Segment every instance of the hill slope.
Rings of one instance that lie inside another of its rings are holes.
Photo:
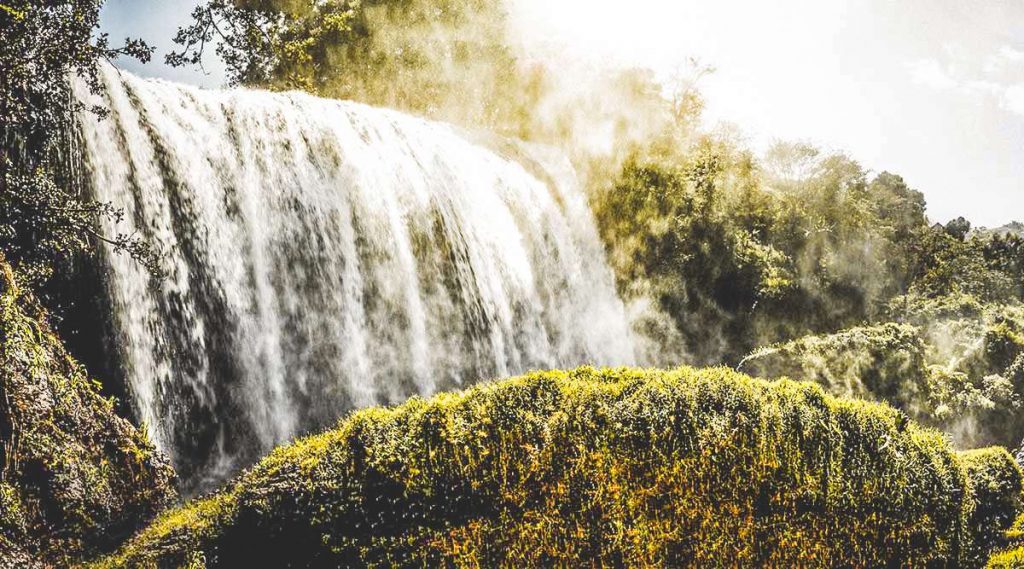
[[[116,415],[112,403],[100,396],[94,384],[49,328],[38,302],[16,283],[10,268],[0,254],[0,567],[33,567],[44,563],[62,566],[116,546],[175,498],[174,474],[165,458],[157,452],[140,431]]]
[[[713,566],[725,559],[743,566],[966,566],[981,564],[989,546],[1015,514],[1022,474],[1004,449],[957,454],[939,433],[919,427],[889,406],[830,397],[813,384],[756,380],[724,369],[667,371],[581,368],[574,371],[537,373],[387,409],[371,409],[354,414],[336,429],[277,450],[223,492],[163,516],[115,556],[98,562],[95,567],[378,566]]]

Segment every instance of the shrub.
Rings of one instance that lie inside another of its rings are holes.
[[[817,385],[788,381],[766,382],[723,369],[667,371],[581,368],[574,371],[535,373],[393,408],[360,411],[329,432],[280,448],[219,494],[165,515],[112,556],[96,563],[94,567],[395,566],[717,566],[968,566],[1010,513],[1003,491],[1020,492],[1020,473],[995,450],[960,458],[939,433],[918,426],[890,406],[830,397]],[[986,482],[974,493],[971,475],[981,473]],[[985,520],[976,532],[970,524]]]
[[[964,296],[948,303],[908,301],[902,315],[911,323],[887,323],[853,328],[829,335],[809,336],[756,350],[740,363],[739,370],[761,377],[783,377],[819,383],[831,394],[886,402],[908,413],[913,419],[951,434],[960,448],[993,445],[1016,447],[1024,434],[1024,421],[1018,412],[1024,400],[1024,313],[1019,305],[988,305],[975,314],[970,311],[971,303]]]
[[[1013,458],[1006,449],[998,447],[962,452],[961,457],[970,477],[975,506],[969,525],[973,534],[973,540],[976,553],[975,560],[984,560],[987,553],[1003,541],[1002,531],[1011,525],[1014,517],[1020,506],[1021,472]]]
[[[929,372],[926,359],[926,348],[918,329],[909,325],[888,323],[876,326],[854,328],[830,335],[805,337],[755,351],[740,364],[741,370],[763,377],[787,377],[819,383],[831,394],[886,401],[906,410],[927,396]]]
[[[1010,545],[1005,549],[994,554],[988,561],[988,567],[995,569],[1017,569],[1024,568],[1024,514],[1016,519],[1011,528],[1006,532],[1005,536]]]
[[[987,567],[994,569],[1019,569],[1024,567],[1024,547],[1019,547],[1009,550],[1000,552],[992,556],[988,563]]]

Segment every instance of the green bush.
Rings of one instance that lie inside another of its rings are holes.
[[[987,567],[994,569],[1019,569],[1024,567],[1024,546],[997,553],[989,561]]]
[[[1016,519],[1011,528],[1006,532],[1005,536],[1010,545],[1007,548],[994,554],[989,560],[988,567],[995,569],[1017,569],[1024,568],[1024,514]]]
[[[830,335],[805,337],[789,342],[759,349],[746,358],[740,365],[740,370],[762,377],[786,377],[819,383],[831,394],[886,401],[904,410],[908,410],[927,396],[929,372],[926,359],[926,347],[919,330],[909,325],[890,323],[876,326],[854,328]]]
[[[1003,530],[1011,525],[1016,512],[1020,510],[1021,473],[1013,458],[1003,447],[993,447],[961,453],[961,457],[971,480],[975,506],[970,523],[977,560],[984,560],[986,555],[992,548],[1001,544]]]
[[[769,378],[785,377],[819,383],[831,394],[887,402],[908,413],[914,419],[951,434],[960,448],[994,445],[1016,448],[1024,435],[1024,421],[1018,412],[1024,400],[1024,310],[1020,305],[983,305],[967,294],[941,299],[904,298],[892,307],[893,315],[904,321],[857,327],[832,334],[811,336],[758,349],[740,363],[739,370],[757,376]]]
[[[536,373],[386,409],[358,411],[332,431],[278,449],[221,493],[164,515],[113,556],[96,562],[95,567],[398,566],[716,566],[725,563],[740,566],[969,566],[1000,530],[997,522],[1015,514],[1004,492],[1020,493],[1020,473],[1003,451],[986,451],[961,458],[939,433],[917,426],[902,413],[885,405],[834,398],[812,383],[760,381],[725,369],[667,371],[581,368],[573,371]],[[984,480],[976,492],[971,473]]]

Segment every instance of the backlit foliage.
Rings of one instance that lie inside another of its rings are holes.
[[[205,53],[213,51],[225,62],[230,83],[279,90],[299,89],[322,96],[355,100],[518,138],[557,144],[571,152],[606,151],[618,141],[646,140],[670,121],[673,110],[700,106],[693,91],[682,91],[674,105],[663,98],[661,87],[648,72],[637,70],[584,70],[550,64],[520,55],[509,40],[506,8],[503,0],[210,0],[194,9],[192,24],[181,29],[176,38],[181,50],[166,58],[171,65],[201,65]]]
[[[299,89],[325,96],[350,99],[426,114],[492,125],[509,122],[517,98],[507,88],[519,71],[505,43],[504,10],[499,1],[485,0],[428,2],[421,0],[260,0],[250,1],[212,0],[193,11],[194,24],[181,30],[176,39],[183,50],[168,57],[169,64],[199,64],[208,45],[226,62],[231,83],[265,87],[277,90]]]
[[[1024,423],[1018,418],[1024,398],[1024,307],[1017,305],[983,305],[972,297],[963,295],[938,299],[904,298],[894,302],[891,315],[904,322],[846,329],[834,334],[808,336],[756,350],[741,362],[740,370],[764,377],[787,377],[820,383],[831,393],[885,401],[909,413],[915,419],[950,433],[961,448],[997,444],[1015,448],[1024,436]]]
[[[980,565],[988,548],[1015,514],[1021,473],[1004,449],[958,456],[939,433],[919,427],[891,407],[830,397],[813,384],[756,380],[724,369],[660,371],[579,369],[568,372],[537,373],[390,408],[358,412],[334,430],[279,449],[223,492],[166,514],[117,553],[94,567],[393,566],[527,567],[586,566],[964,566]]]
[[[854,328],[826,336],[807,336],[794,341],[762,348],[745,358],[739,367],[741,371],[764,377],[788,377],[820,383],[830,393],[867,399],[882,400],[908,411],[916,411],[916,404],[928,399],[929,390],[929,372],[924,341],[919,330],[913,326],[890,323],[878,327]]]
[[[591,201],[625,298],[651,296],[682,333],[686,360],[697,364],[736,363],[753,348],[813,332],[838,330],[880,316],[890,298],[905,289],[912,276],[911,235],[926,229],[922,198],[895,176],[884,173],[871,179],[857,163],[842,155],[821,157],[814,148],[781,146],[762,161],[726,138],[704,134],[689,145],[678,145],[667,151],[637,150],[610,186],[596,191]]]
[[[0,0],[0,248],[26,285],[42,285],[52,276],[55,266],[78,255],[92,253],[99,242],[107,241],[114,250],[125,252],[152,267],[153,253],[134,235],[104,235],[98,229],[101,218],[117,219],[122,213],[109,205],[92,200],[74,175],[81,159],[75,152],[75,121],[78,113],[105,114],[102,108],[87,108],[74,97],[70,81],[79,80],[95,93],[101,88],[97,73],[99,63],[125,55],[147,61],[152,49],[137,40],[127,40],[123,48],[112,48],[106,34],[96,34],[102,0]]]

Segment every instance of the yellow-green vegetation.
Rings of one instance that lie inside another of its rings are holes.
[[[156,452],[144,434],[116,415],[112,403],[99,395],[95,385],[69,356],[48,326],[36,300],[16,284],[10,267],[0,255],[0,566],[30,567],[39,564],[62,566],[114,547],[174,499],[173,473],[167,461]]]
[[[989,560],[988,567],[998,569],[1017,569],[1024,568],[1024,515],[1019,516],[1005,535],[1010,544],[1005,549],[994,554]]]
[[[739,366],[742,371],[764,377],[788,377],[820,383],[831,394],[886,401],[906,411],[927,398],[929,372],[926,359],[926,348],[919,329],[907,324],[888,323],[880,326],[854,328],[831,335],[807,336],[794,341],[762,348],[752,353]]]
[[[814,335],[758,349],[741,362],[739,370],[763,377],[786,377],[820,383],[832,394],[885,401],[909,413],[913,418],[949,432],[962,447],[992,444],[1016,447],[1024,436],[1024,421],[1018,417],[1024,397],[1024,308],[1017,304],[984,304],[971,295],[958,294],[931,299],[909,296],[893,301],[892,316],[904,322],[851,328],[834,334]]]
[[[1016,513],[1020,510],[1021,494],[1021,472],[1013,458],[1004,448],[998,447],[962,452],[961,458],[967,469],[975,500],[975,508],[969,523],[976,549],[981,552],[988,551],[1003,541],[1001,531],[1010,526]]]
[[[1019,547],[1000,552],[992,556],[988,563],[987,567],[994,569],[1019,569],[1024,567],[1024,547]]]
[[[723,368],[666,370],[584,369],[535,373],[399,406],[357,412],[332,431],[280,448],[220,493],[164,515],[115,554],[92,567],[398,566],[527,567],[570,566],[970,566],[983,564],[988,549],[1016,513],[1022,473],[1005,450],[994,449],[959,455],[939,433],[920,427],[889,406],[831,397],[815,384],[758,380]]]
[[[649,297],[681,333],[681,350],[693,364],[736,363],[755,348],[813,333],[833,332],[877,319],[891,297],[904,291],[916,271],[917,235],[932,232],[924,215],[924,198],[895,175],[884,173],[872,177],[855,161],[843,155],[826,155],[802,145],[779,145],[761,160],[735,142],[712,135],[699,135],[689,142],[674,141],[665,149],[655,144],[639,148],[618,172],[609,172],[610,184],[594,192],[591,202],[624,298]]]

